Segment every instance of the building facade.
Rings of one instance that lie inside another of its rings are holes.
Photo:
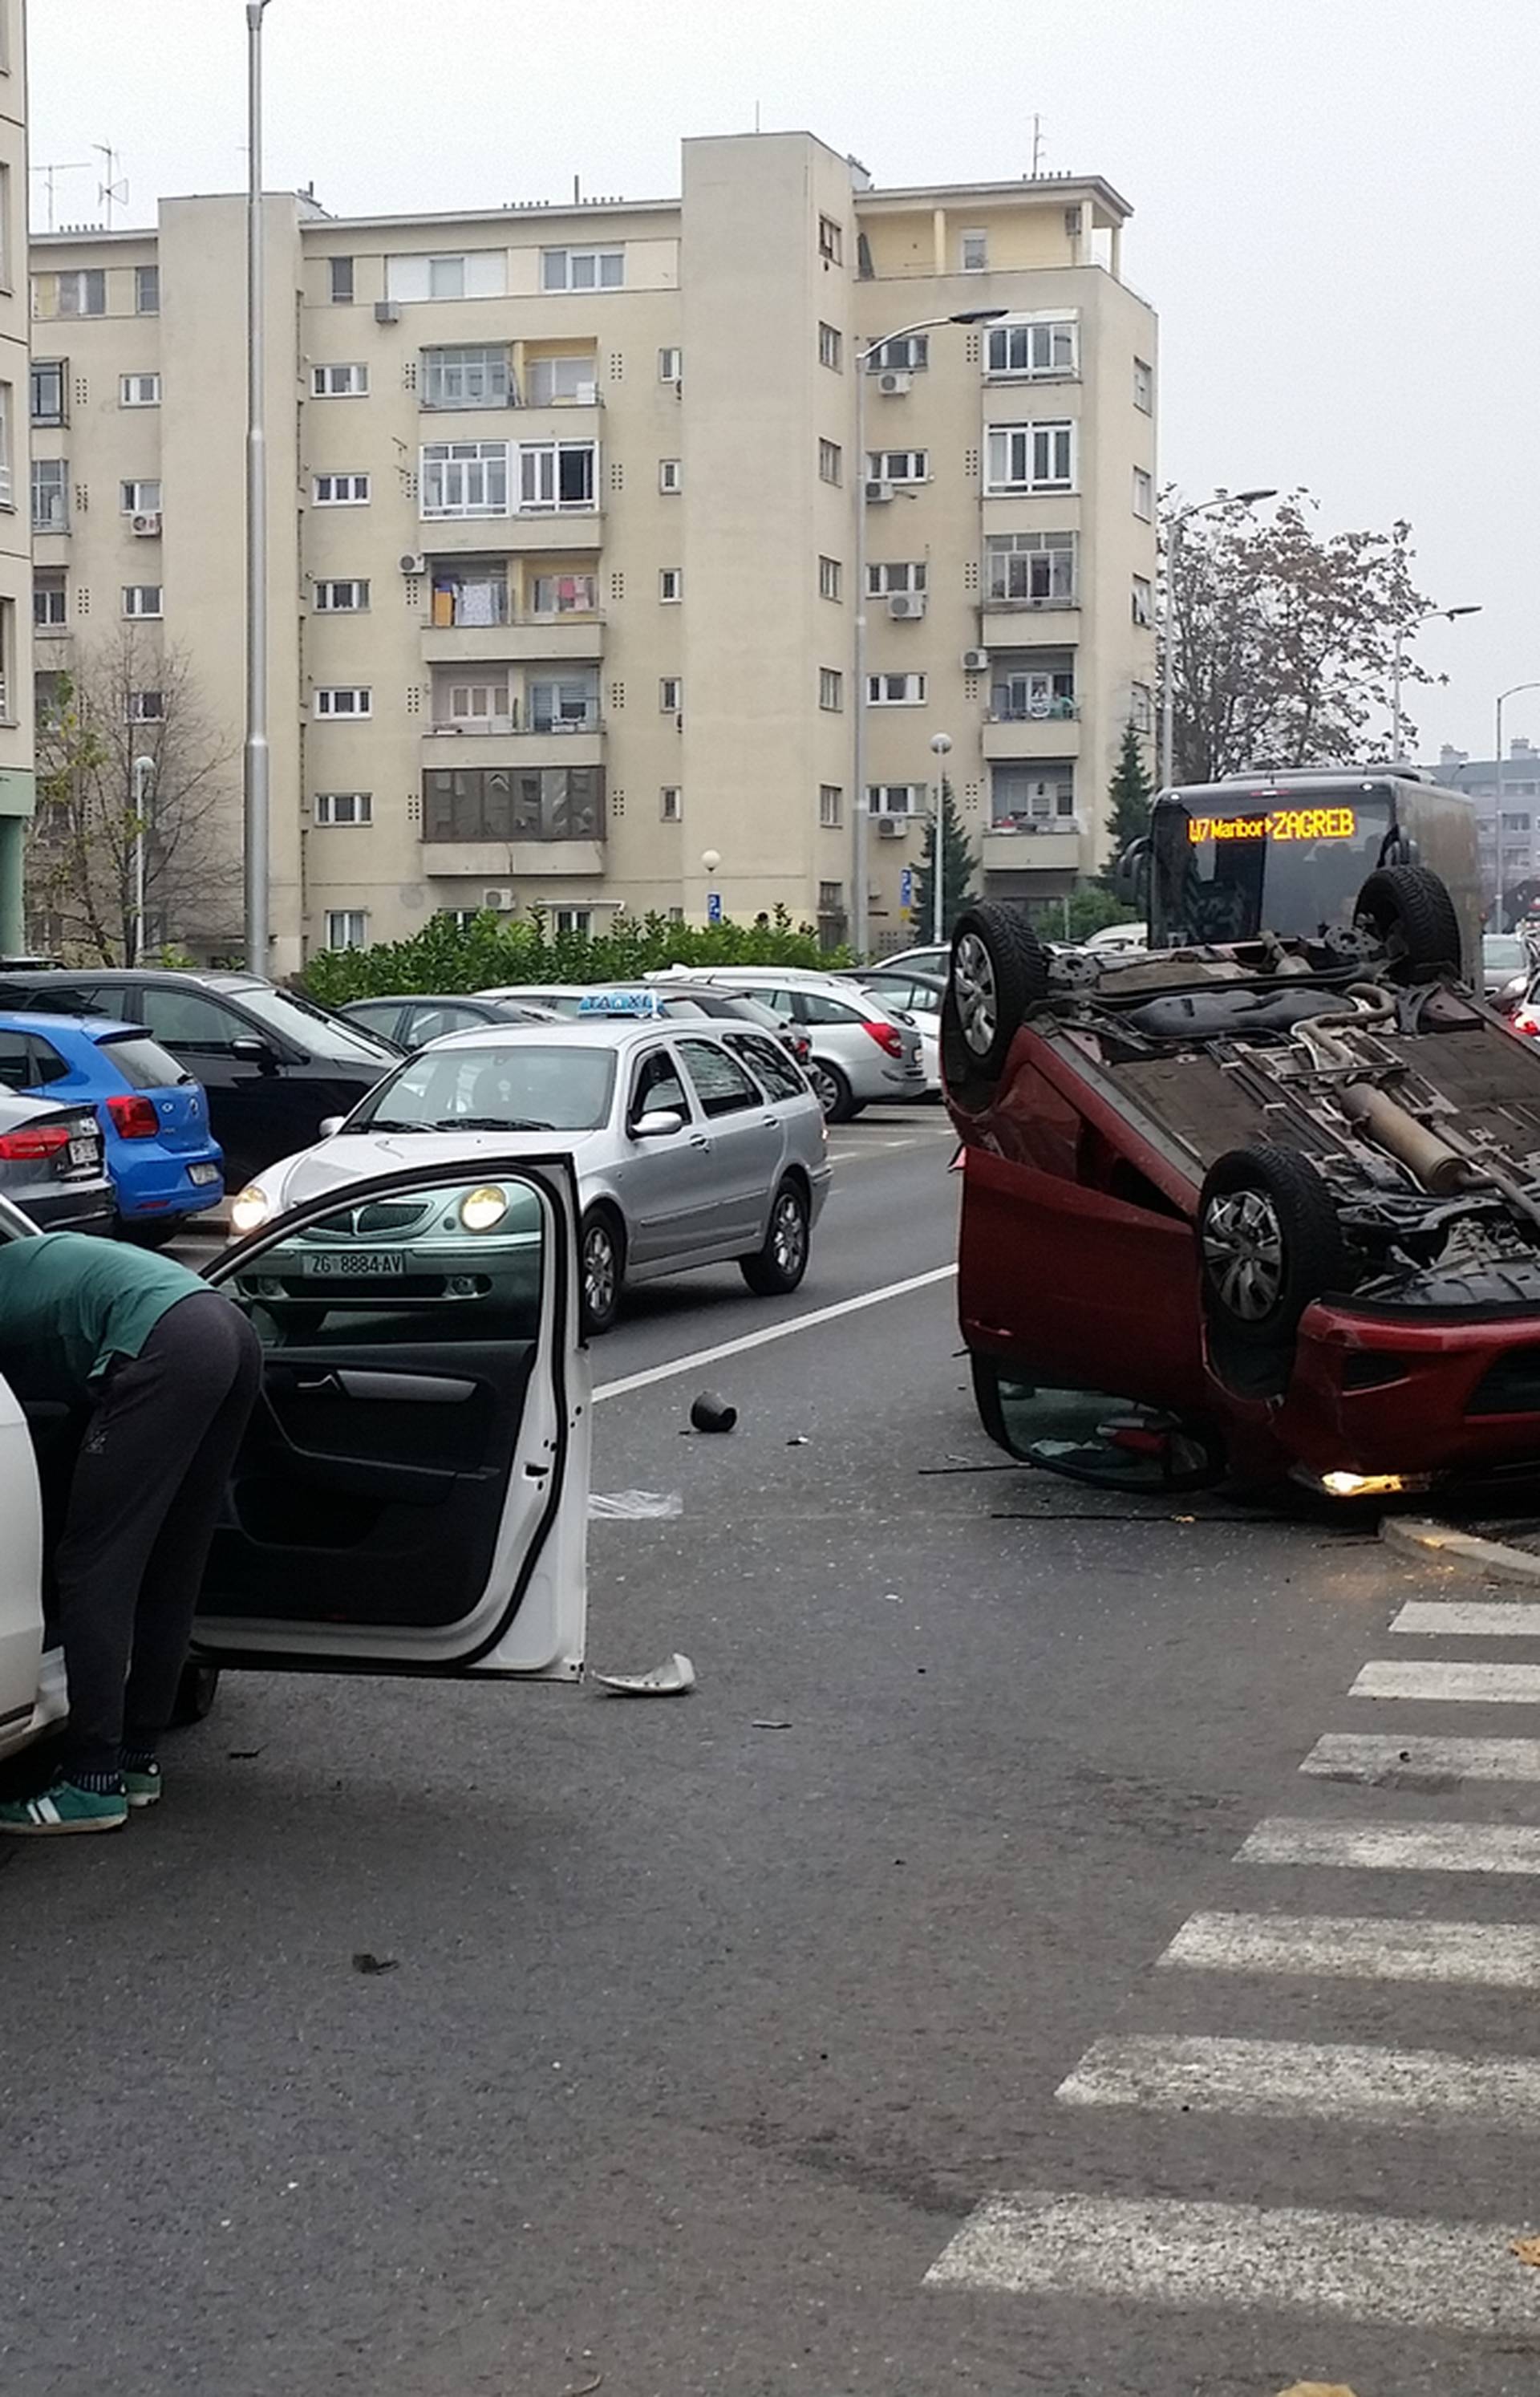
[[[1156,355],[1153,312],[1119,278],[1124,202],[1099,179],[888,191],[810,135],[688,141],[679,199],[412,218],[332,219],[304,194],[267,199],[275,971],[293,971],[315,948],[408,936],[436,912],[546,908],[557,924],[603,930],[618,910],[745,917],[781,903],[839,940],[852,918],[853,809],[867,808],[872,945],[904,946],[903,869],[918,860],[944,731],[947,770],[988,891],[1053,900],[1103,861],[1105,793],[1125,722],[1152,730]],[[221,196],[165,201],[154,231],[41,235],[33,242],[37,664],[56,673],[123,626],[185,662],[208,715],[240,735],[243,654],[244,202]],[[982,309],[996,321],[918,331],[867,361],[864,457],[857,455],[857,360],[889,332]],[[867,512],[867,690],[854,689],[856,508]],[[159,928],[206,955],[234,941],[234,924],[175,919]],[[853,789],[856,706],[865,706],[865,791]]]
[[[28,295],[26,267],[28,169],[24,0],[0,0],[0,951],[20,949],[24,936],[23,874],[28,823],[34,808],[30,527],[27,512],[28,432]]]
[[[1441,747],[1437,771],[1438,781],[1448,788],[1467,793],[1474,800],[1483,898],[1494,911],[1500,885],[1505,923],[1511,920],[1513,897],[1523,886],[1540,882],[1540,750],[1529,738],[1514,737],[1502,762],[1501,871],[1499,876],[1498,772],[1495,759],[1475,757],[1447,743]]]

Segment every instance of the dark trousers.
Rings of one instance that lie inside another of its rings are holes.
[[[112,1367],[87,1429],[74,1478],[57,1565],[60,1625],[68,1678],[70,1714],[60,1754],[61,1770],[115,1771],[121,1747],[150,1748],[170,1718],[189,1646],[201,1581],[229,1474],[260,1386],[262,1350],[255,1332],[231,1301],[209,1291],[181,1299],[157,1323],[138,1357]]]

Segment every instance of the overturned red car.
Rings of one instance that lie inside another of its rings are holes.
[[[1373,865],[1349,902],[1311,935],[1269,932],[1103,963],[1086,951],[1050,954],[1021,910],[984,903],[957,926],[941,1037],[948,1105],[964,1146],[959,1310],[984,1427],[1013,1454],[1091,1481],[1171,1488],[1227,1477],[1260,1485],[1289,1475],[1347,1495],[1540,1458],[1540,1055],[1461,981],[1462,925],[1446,887],[1426,865]]]

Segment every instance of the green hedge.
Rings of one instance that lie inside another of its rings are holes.
[[[536,911],[512,921],[487,912],[464,927],[447,917],[437,917],[409,940],[361,949],[323,952],[311,959],[299,980],[320,1002],[334,1005],[367,997],[473,991],[505,984],[546,983],[626,984],[666,967],[783,966],[830,969],[850,962],[849,950],[824,951],[811,925],[796,925],[783,906],[748,927],[729,921],[705,929],[681,925],[654,913],[639,918],[619,916],[609,932],[599,936],[548,932],[546,917]]]

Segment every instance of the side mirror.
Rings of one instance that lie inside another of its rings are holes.
[[[1112,878],[1114,893],[1118,900],[1145,913],[1150,870],[1150,841],[1145,835],[1128,844],[1120,852],[1114,865]]]
[[[686,1118],[675,1109],[655,1109],[645,1112],[633,1122],[630,1129],[633,1139],[649,1140],[672,1136],[685,1128]]]
[[[333,1115],[321,1119],[318,1127],[317,1137],[322,1140],[328,1140],[334,1137],[341,1131],[346,1119],[343,1116]]]
[[[278,1061],[276,1053],[269,1041],[255,1035],[240,1035],[233,1038],[230,1044],[230,1053],[238,1062],[257,1065],[265,1071],[275,1071]]]

